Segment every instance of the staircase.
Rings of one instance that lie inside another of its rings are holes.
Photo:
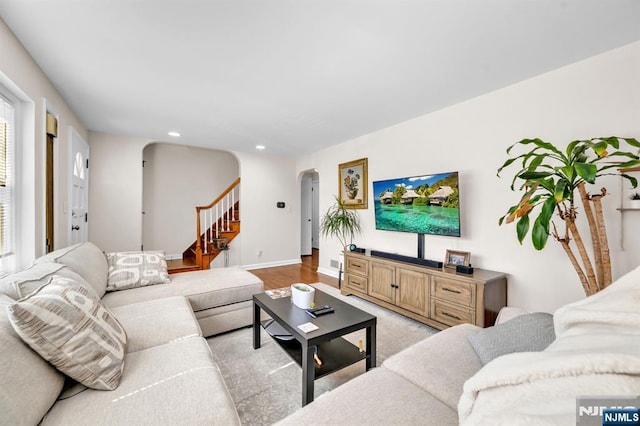
[[[211,262],[219,255],[229,249],[229,244],[240,232],[239,209],[239,188],[240,178],[238,178],[209,205],[196,207],[196,240],[183,253],[182,263],[168,264],[169,273],[183,272],[197,270],[208,269]]]

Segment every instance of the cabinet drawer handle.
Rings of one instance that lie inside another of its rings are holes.
[[[443,290],[446,291],[458,294],[461,294],[461,291],[453,289],[447,287],[443,287]]]
[[[445,311],[441,313],[443,314],[441,315],[447,316],[451,318],[455,319],[459,321],[461,321],[461,318],[455,315],[449,313]]]
[[[350,265],[356,268],[359,268],[362,267],[358,264],[352,264],[354,265]]]

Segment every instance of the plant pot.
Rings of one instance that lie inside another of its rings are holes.
[[[640,200],[637,200],[633,199],[629,201],[629,207],[631,208],[635,208],[640,209]]]
[[[300,308],[305,309],[311,308],[314,301],[314,297],[315,289],[307,284],[300,283],[296,283],[291,286],[291,296],[293,304]]]

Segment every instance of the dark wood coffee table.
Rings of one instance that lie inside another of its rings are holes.
[[[366,359],[366,371],[376,366],[376,317],[353,306],[316,289],[314,299],[317,306],[330,305],[336,312],[314,318],[306,314],[304,310],[292,304],[290,297],[273,299],[265,293],[253,295],[253,340],[254,350],[261,347],[260,329],[261,327],[260,314],[261,309],[293,336],[292,340],[273,339],[302,367],[302,407],[314,400],[314,380],[336,371],[363,359]],[[346,334],[366,328],[366,344],[363,352],[356,346],[341,337]],[[308,322],[315,324],[320,329],[307,333],[303,332],[297,326]],[[316,346],[323,366],[316,365],[313,357]]]

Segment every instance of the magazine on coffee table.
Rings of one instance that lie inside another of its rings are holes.
[[[291,295],[291,287],[284,287],[282,288],[267,290],[264,292],[273,299],[283,298],[286,297],[290,297]]]

